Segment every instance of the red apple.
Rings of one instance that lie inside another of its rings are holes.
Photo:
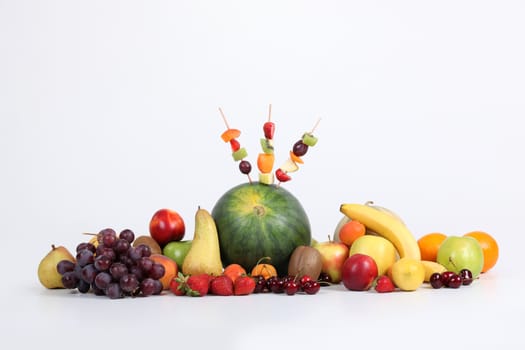
[[[168,243],[172,241],[180,241],[183,239],[185,232],[185,224],[183,219],[179,213],[171,209],[160,209],[155,212],[150,221],[149,226],[150,235],[162,248]]]
[[[342,282],[347,289],[357,291],[365,291],[370,289],[378,275],[378,268],[373,258],[367,255],[357,253],[347,258],[343,265],[342,274]]]
[[[330,278],[330,282],[336,284],[341,282],[342,276],[342,270],[344,262],[348,258],[349,254],[349,250],[348,246],[341,242],[336,242],[330,239],[324,242],[316,243],[313,247],[319,251],[321,255],[322,259],[322,272],[326,273]]]

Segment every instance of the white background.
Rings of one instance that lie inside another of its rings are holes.
[[[524,348],[521,325],[525,309],[519,256],[523,254],[522,199],[525,195],[523,160],[523,118],[525,114],[525,5],[520,1],[50,1],[0,0],[0,221],[2,237],[1,339],[20,348],[35,344],[61,349],[140,345],[149,347],[208,346],[237,349],[385,346],[396,348],[437,348],[490,345]],[[490,232],[500,243],[500,259],[496,267],[469,287],[437,291],[425,288],[412,293],[350,293],[339,287],[324,289],[316,296],[255,295],[241,298],[176,298],[172,296],[117,300],[46,290],[37,282],[36,267],[52,243],[73,249],[86,238],[80,233],[110,227],[145,233],[152,213],[163,206],[178,210],[186,221],[188,239],[192,238],[196,206],[210,209],[225,190],[246,180],[232,160],[229,147],[219,137],[225,127],[217,108],[222,107],[231,126],[243,130],[240,140],[254,166],[270,102],[277,129],[275,137],[277,164],[284,160],[292,144],[321,117],[316,133],[320,142],[304,156],[305,164],[285,186],[299,198],[309,215],[314,238],[323,241],[341,219],[340,203],[374,201],[399,213],[417,238],[433,230],[456,236],[476,229]]]

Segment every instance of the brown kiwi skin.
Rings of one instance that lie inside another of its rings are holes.
[[[314,280],[318,279],[322,269],[322,259],[321,255],[318,250],[312,247],[308,246],[300,245],[293,251],[289,261],[288,270],[288,274],[300,278],[305,275],[307,275]]]
[[[136,237],[132,244],[133,248],[139,245],[140,244],[145,244],[149,246],[152,254],[162,254],[162,250],[159,244],[150,236],[144,235],[143,235]]]

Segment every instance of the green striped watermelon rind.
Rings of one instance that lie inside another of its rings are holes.
[[[224,266],[234,263],[240,264],[249,272],[262,257],[271,257],[270,263],[275,266],[279,274],[283,275],[287,273],[288,261],[294,249],[301,245],[310,245],[311,239],[311,230],[308,217],[302,205],[294,195],[281,186],[263,184],[258,182],[240,184],[232,188],[222,195],[213,208],[211,213],[216,223],[219,238],[221,257]]]

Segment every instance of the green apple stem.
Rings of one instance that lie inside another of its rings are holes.
[[[448,261],[449,259],[449,262],[453,265],[456,270],[457,268],[457,266],[456,265],[450,256],[449,255]]]

